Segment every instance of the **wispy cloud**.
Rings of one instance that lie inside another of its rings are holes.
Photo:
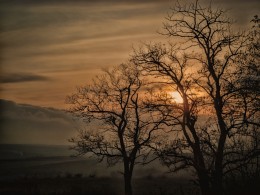
[[[38,105],[62,106],[65,96],[72,92],[73,87],[89,82],[93,78],[95,74],[99,73],[101,68],[117,65],[127,60],[132,50],[132,46],[137,46],[142,42],[164,41],[163,37],[155,33],[161,29],[164,18],[172,5],[174,5],[175,0],[95,0],[26,0],[22,1],[16,0],[2,0],[0,3],[0,11],[1,15],[0,19],[1,67],[1,78],[0,80],[2,93],[1,97],[19,102],[30,103],[34,103]],[[250,19],[253,15],[257,14],[255,10],[259,10],[259,1],[255,0],[232,0],[228,1],[222,0],[215,0],[214,5],[230,9],[239,25],[243,27],[249,23]],[[25,75],[9,75],[13,72],[17,72],[18,69],[31,74]],[[40,82],[41,90],[39,90],[39,82],[28,82],[31,81],[47,81],[52,78],[56,78],[51,80],[51,86],[49,82]],[[209,3],[209,0],[200,0],[203,2]],[[20,83],[27,82],[25,86]]]
[[[1,76],[0,79],[0,83],[16,83],[25,82],[42,81],[47,81],[51,80],[47,77],[39,75],[24,73],[10,73],[12,74],[7,73],[7,74]]]

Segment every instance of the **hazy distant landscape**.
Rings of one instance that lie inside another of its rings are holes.
[[[1,128],[0,132],[1,136],[0,141],[0,182],[0,194],[105,194],[123,194],[124,190],[124,184],[121,164],[109,168],[105,162],[100,163],[94,158],[87,156],[75,157],[76,152],[69,149],[69,144],[67,140],[76,133],[75,125],[78,123],[63,111],[49,108],[44,108],[30,105],[20,104],[10,101],[4,100],[0,100],[1,108],[5,111],[0,113]],[[191,194],[198,187],[191,185],[193,183],[185,177],[188,175],[181,172],[177,174],[169,173],[167,168],[161,165],[159,160],[146,166],[137,165],[134,175],[133,185],[135,194],[177,194],[182,192],[184,187],[187,194]]]
[[[0,144],[34,144],[57,145],[68,145],[68,138],[75,135],[77,126],[77,122],[73,120],[73,118],[64,111],[59,109],[47,108],[25,104],[18,104],[12,101],[0,99],[0,106],[1,110],[0,115]]]
[[[97,159],[86,157],[71,157],[75,153],[67,148],[70,146],[36,145],[8,144],[0,144],[0,151],[1,155],[0,160],[0,181],[1,179],[0,193],[7,194],[19,193],[20,194],[108,194],[123,194],[123,181],[121,171],[121,166],[108,167],[105,163],[97,164]],[[177,175],[168,173],[166,169],[158,161],[144,167],[138,166],[134,174],[133,186],[136,194],[178,194],[184,191],[191,195],[197,188],[181,173]]]

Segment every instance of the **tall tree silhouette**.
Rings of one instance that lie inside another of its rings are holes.
[[[149,156],[151,152],[151,147],[146,147],[159,138],[158,133],[161,129],[161,125],[166,118],[159,113],[150,109],[145,100],[146,95],[144,82],[141,78],[140,72],[133,64],[123,64],[107,71],[102,75],[96,77],[91,85],[78,88],[76,93],[68,97],[68,102],[73,105],[69,111],[82,118],[88,125],[85,131],[80,131],[77,137],[70,139],[70,142],[74,143],[73,149],[81,155],[88,153],[92,153],[101,161],[105,159],[110,166],[122,162],[124,169],[123,171],[125,184],[125,194],[132,195],[132,184],[131,184],[134,168],[137,163],[143,163]]]
[[[236,86],[236,90],[238,90],[241,97],[240,107],[244,107],[244,116],[248,116],[251,115],[251,117],[243,117],[246,129],[252,129],[248,135],[249,138],[247,142],[243,142],[238,138],[233,141],[233,151],[230,160],[237,162],[232,164],[227,171],[230,172],[228,176],[230,178],[235,178],[241,182],[246,183],[250,183],[248,188],[253,188],[253,190],[257,190],[252,185],[258,183],[260,178],[259,160],[260,150],[259,142],[260,138],[259,123],[260,114],[259,116],[259,107],[260,85],[259,87],[260,79],[260,65],[259,60],[260,54],[259,50],[260,46],[260,42],[259,19],[257,15],[251,20],[253,24],[247,35],[249,39],[245,51],[237,59],[236,63],[240,65],[237,73],[237,77],[240,78],[238,83]]]
[[[223,194],[223,178],[229,172],[259,154],[259,149],[255,146],[245,149],[248,142],[253,143],[256,137],[254,132],[259,132],[259,106],[256,110],[255,105],[259,105],[259,93],[251,90],[244,84],[249,74],[242,69],[249,70],[246,64],[238,63],[247,47],[249,39],[245,33],[232,29],[232,21],[227,17],[222,9],[214,9],[210,6],[204,7],[197,2],[184,5],[177,3],[168,15],[162,34],[173,38],[170,44],[147,44],[135,52],[132,60],[138,67],[142,67],[146,74],[158,77],[167,85],[169,85],[181,95],[184,103],[172,105],[169,101],[167,104],[155,103],[154,107],[166,107],[173,111],[171,115],[167,113],[167,119],[171,118],[171,125],[175,127],[175,133],[170,142],[164,148],[157,146],[159,157],[174,171],[192,166],[196,172],[202,195],[215,194]],[[242,156],[237,154],[243,151]]]

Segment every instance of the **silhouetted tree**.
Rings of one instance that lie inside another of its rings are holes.
[[[173,114],[166,113],[168,119],[172,120],[171,124],[175,129],[171,141],[163,147],[154,146],[163,162],[174,171],[190,167],[194,168],[203,195],[214,194],[223,194],[223,179],[232,169],[236,169],[247,163],[253,158],[259,154],[259,146],[255,145],[257,133],[259,139],[259,82],[252,87],[248,87],[247,79],[251,78],[248,69],[248,64],[237,62],[241,60],[241,56],[246,50],[250,39],[245,33],[232,29],[232,21],[225,16],[225,12],[221,9],[212,9],[211,5],[203,8],[197,1],[186,5],[176,4],[168,15],[162,34],[174,38],[170,44],[147,44],[142,48],[136,50],[132,60],[138,67],[142,67],[146,74],[161,78],[161,83],[169,85],[181,95],[183,103],[173,103],[162,99],[154,104],[154,108],[167,107]],[[256,67],[259,73],[259,62]]]
[[[260,85],[259,87],[260,79],[260,65],[259,61],[260,53],[260,42],[259,20],[257,14],[252,21],[253,25],[252,29],[250,29],[248,34],[249,42],[246,48],[242,54],[238,58],[236,62],[240,65],[237,73],[237,77],[240,78],[239,82],[236,88],[238,90],[242,100],[240,104],[241,107],[244,107],[244,115],[247,116],[251,115],[253,117],[243,117],[246,130],[249,132],[247,142],[243,142],[239,139],[234,140],[233,150],[230,161],[235,161],[236,163],[230,165],[229,169],[226,171],[230,172],[227,176],[228,178],[233,177],[232,176],[238,180],[241,180],[242,185],[248,185],[248,183],[255,183],[259,182],[259,175],[260,171],[259,166],[259,157],[260,153],[259,138],[260,140],[259,121],[260,117],[259,112],[260,102],[259,98],[260,94]]]
[[[88,125],[85,131],[80,131],[77,137],[70,139],[70,142],[74,143],[73,149],[81,155],[88,153],[92,153],[102,161],[106,158],[108,165],[114,165],[122,161],[124,169],[123,171],[125,184],[125,194],[129,195],[132,194],[132,186],[131,182],[134,168],[137,163],[145,162],[151,152],[151,148],[146,147],[159,138],[158,134],[165,117],[158,112],[150,110],[145,100],[146,98],[146,89],[144,82],[141,78],[140,72],[133,64],[124,64],[107,71],[102,75],[96,77],[90,85],[78,88],[76,93],[68,97],[68,102],[73,105],[70,111],[77,116],[83,118]]]

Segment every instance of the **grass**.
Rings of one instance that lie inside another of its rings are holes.
[[[120,173],[122,169],[121,163],[116,166],[108,168],[105,163],[98,164],[96,160],[84,157],[80,158],[73,158],[63,155],[66,153],[49,146],[35,147],[10,145],[11,146],[0,147],[0,151],[7,153],[11,151],[17,151],[27,155],[16,157],[2,156],[0,160],[0,194],[7,195],[13,194],[26,195],[79,195],[83,194],[92,195],[124,195],[124,182]],[[199,187],[194,185],[189,181],[192,175],[190,172],[182,172],[170,174],[166,172],[169,170],[158,162],[155,162],[146,166],[136,166],[134,173],[133,186],[134,195],[200,195]],[[246,181],[242,180],[237,177],[231,178],[228,182],[224,182],[226,190],[226,195],[256,195],[260,194],[259,176]],[[55,154],[55,156],[48,156],[48,150],[50,154]]]
[[[119,178],[101,177],[96,177],[90,174],[88,177],[84,177],[80,174],[72,175],[68,174],[63,176],[58,175],[54,177],[43,178],[35,176],[31,177],[24,177],[18,178],[14,180],[6,180],[1,182],[0,187],[0,194],[4,194],[8,195],[11,194],[30,195],[34,194],[43,195],[79,195],[83,194],[100,195],[119,195],[124,194],[124,184],[123,180]],[[181,195],[185,194],[189,195],[194,195],[199,194],[198,188],[188,184],[187,181],[174,179],[165,177],[161,178],[145,177],[147,178],[135,178],[133,181],[133,190],[135,195]]]
[[[86,175],[79,173],[74,174],[67,172],[68,173],[58,174],[54,176],[34,175],[18,176],[15,178],[5,179],[0,181],[0,194],[9,195],[13,194],[26,195],[79,195],[83,194],[92,195],[124,195],[124,182],[122,177],[100,177],[93,173]],[[199,187],[194,185],[187,179],[179,177],[171,177],[147,175],[146,177],[133,178],[133,189],[134,195],[200,195]],[[259,178],[257,181],[253,180],[247,183],[238,181],[232,183],[231,181],[226,187],[226,195],[258,195],[260,191]]]

